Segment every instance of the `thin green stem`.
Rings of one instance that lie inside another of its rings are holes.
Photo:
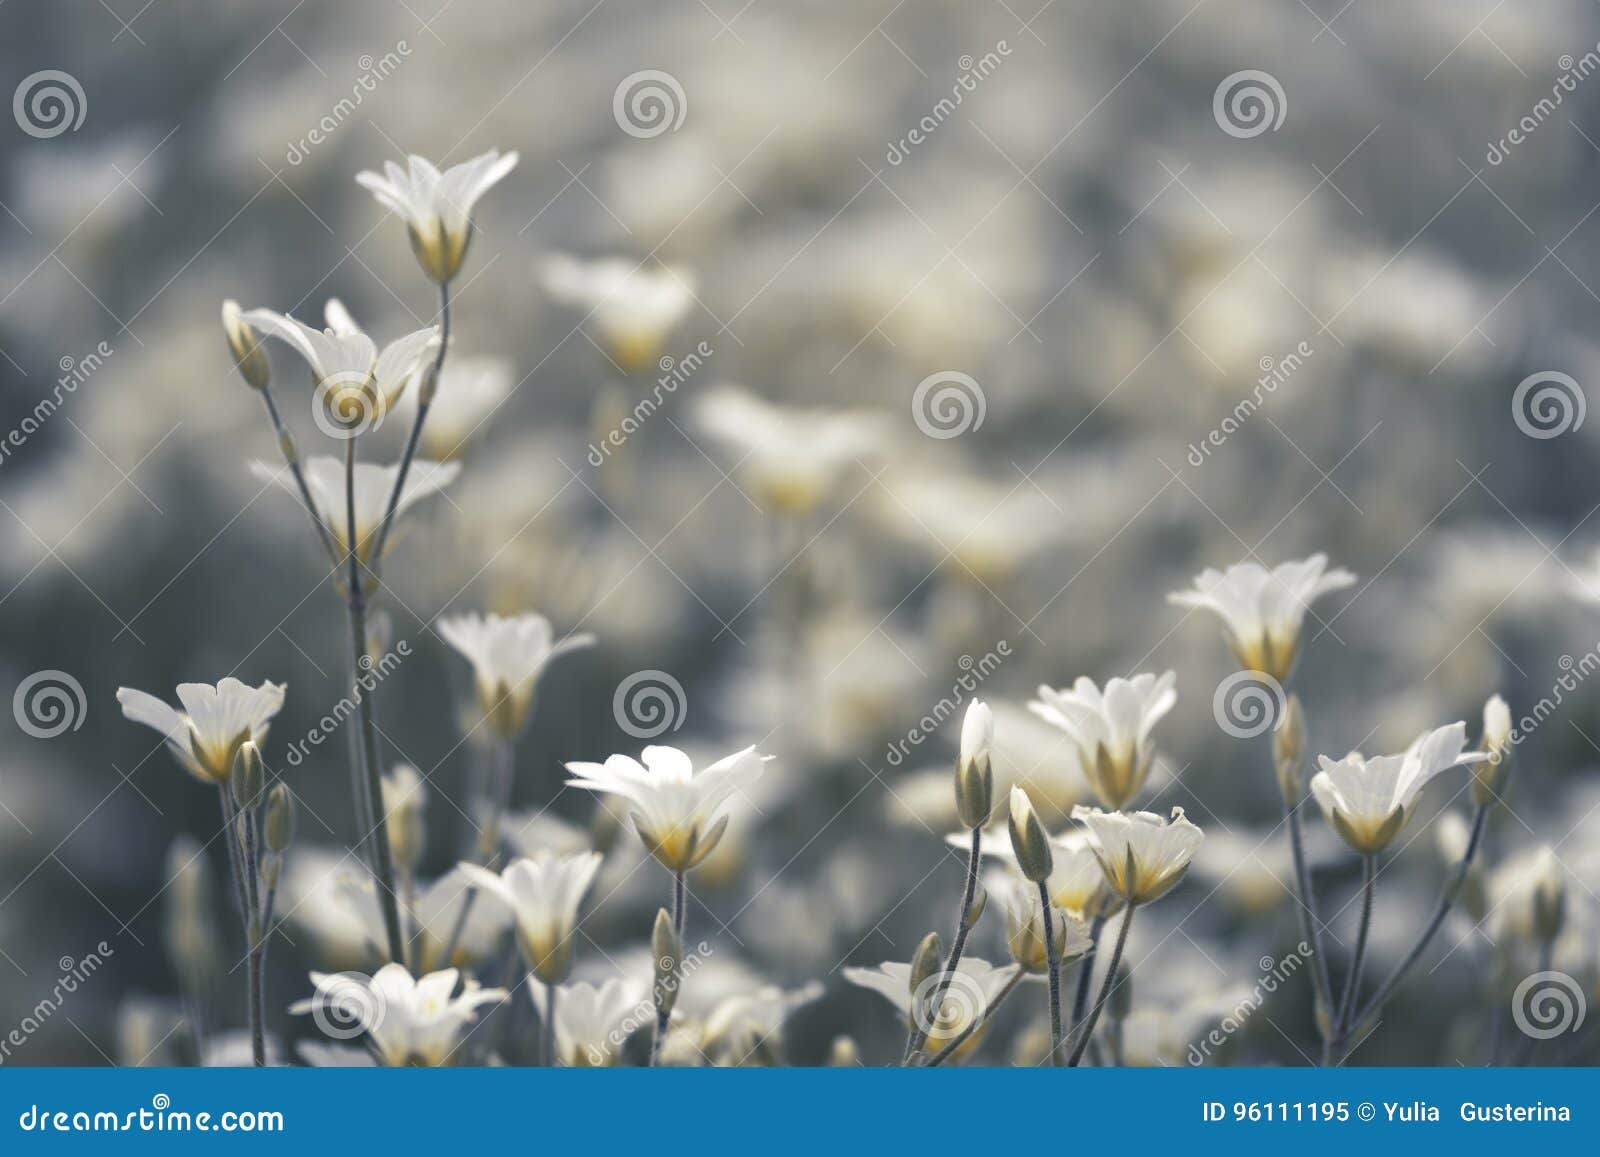
[[[270,418],[303,504],[315,527],[328,560],[337,571],[339,554],[330,531],[317,508],[311,494],[297,455],[290,453],[291,443],[289,436],[269,387],[261,391]]]
[[[547,1067],[557,1067],[555,1021],[556,1003],[560,985],[553,984],[548,987],[544,1019],[542,1028],[543,1042],[543,1059]]]
[[[974,827],[971,832],[971,841],[968,853],[962,902],[955,938],[948,956],[941,969],[939,981],[928,1000],[918,1009],[915,992],[910,1007],[912,1023],[905,1048],[902,1064],[907,1064],[926,1042],[928,1032],[918,1021],[936,1019],[945,994],[953,980],[962,957],[971,926],[970,917],[976,890],[981,847],[981,828]]]
[[[673,872],[673,899],[672,920],[676,938],[681,946],[686,922],[686,873],[682,869]],[[670,1015],[668,1007],[658,1003],[656,1011],[656,1025],[650,1053],[650,1067],[658,1066]]]
[[[1060,983],[1060,962],[1057,956],[1050,895],[1046,883],[1041,881],[1038,886],[1042,911],[1042,918],[1048,968],[1048,1002],[1052,1045],[1051,1050],[1051,1064],[1056,1067],[1061,1066],[1062,1026]]]
[[[380,564],[409,471],[416,454],[422,430],[432,404],[432,396],[419,396],[417,410],[382,521],[375,532],[375,544],[370,556],[375,570]],[[451,320],[449,282],[441,282],[440,287],[440,342],[429,376],[428,386],[429,392],[437,388],[437,381],[445,359],[450,334]]]
[[[1018,965],[1003,987],[989,1003],[980,1017],[975,1019],[928,1061],[927,1067],[935,1067],[941,1064],[952,1055],[976,1032],[987,1025],[999,1008],[1017,987],[1026,974]]]
[[[1095,1005],[1088,1018],[1079,1028],[1077,1041],[1067,1062],[1067,1067],[1078,1067],[1093,1038],[1094,1031],[1108,1001],[1111,992],[1117,981],[1117,973],[1124,952],[1136,905],[1130,902],[1125,911],[1122,922]]]
[[[1334,1023],[1333,1044],[1326,1054],[1336,1063],[1341,1060],[1352,1026],[1351,1022],[1361,981],[1370,930],[1376,875],[1376,855],[1363,855],[1362,905],[1355,948],[1349,968],[1344,991]]]
[[[1108,918],[1106,912],[1100,911],[1093,916],[1089,930],[1092,944],[1080,962],[1078,980],[1072,1010],[1072,1018],[1069,1028],[1074,1029],[1083,1019],[1088,1009],[1095,960],[1101,935]]]
[[[1312,961],[1311,970],[1316,1000],[1331,1018],[1333,1001],[1320,924],[1316,915],[1316,902],[1312,878],[1304,849],[1304,842],[1297,804],[1290,804],[1286,798],[1284,804],[1285,817],[1289,830],[1297,892],[1297,912],[1303,941],[1311,948]]]

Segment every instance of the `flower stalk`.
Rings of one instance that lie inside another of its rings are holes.
[[[1077,1041],[1067,1061],[1067,1067],[1077,1067],[1088,1048],[1098,1022],[1119,979],[1119,970],[1137,903],[1131,900],[1127,905],[1098,996],[1087,1020],[1080,1026]]]

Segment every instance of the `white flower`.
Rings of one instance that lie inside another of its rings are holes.
[[[652,1021],[653,1013],[646,986],[634,981],[614,977],[597,986],[582,982],[560,987],[554,1014],[554,1030],[558,1060],[569,1067],[610,1067],[618,1064],[623,1045],[635,1026]],[[536,978],[530,977],[530,993],[541,1018],[547,1014],[550,989]]]
[[[995,731],[993,712],[982,700],[974,700],[964,714],[960,742],[959,759],[963,764],[989,758],[994,739]]]
[[[822,994],[823,985],[813,982],[792,991],[773,985],[764,985],[754,990],[721,997],[698,1024],[675,1023],[667,1044],[679,1046],[672,1051],[681,1055],[691,1050],[715,1066],[727,1067],[777,1066],[781,1061],[783,1052],[783,1026],[795,1009],[814,1000]],[[689,1036],[688,1042],[672,1038]]]
[[[407,872],[413,871],[425,848],[425,833],[423,815],[427,800],[422,778],[416,769],[408,763],[396,764],[380,781],[381,800],[393,859],[398,868]]]
[[[748,477],[762,499],[782,512],[803,513],[813,509],[851,466],[876,456],[887,439],[887,429],[882,415],[865,411],[810,409],[774,405],[738,387],[724,386],[701,395],[695,411],[699,426],[738,456],[734,470]]]
[[[318,514],[330,531],[340,552],[349,551],[345,464],[332,456],[316,456],[306,459],[301,467]],[[354,473],[355,519],[358,558],[367,563],[374,545],[372,537],[383,519],[399,467],[357,462]],[[415,503],[443,490],[459,474],[460,464],[413,460],[395,511],[396,520]],[[261,480],[275,484],[298,497],[294,480],[285,467],[257,461],[249,463],[252,474]]]
[[[447,1064],[465,1027],[477,1019],[479,1006],[499,1003],[509,995],[502,989],[481,989],[475,980],[467,979],[459,996],[451,997],[461,974],[450,968],[415,979],[403,965],[390,962],[370,978],[350,973],[332,974],[310,973],[316,994],[291,1006],[291,1013],[315,1013],[320,1021],[331,1021],[338,1025],[364,1028],[383,1065],[438,1067]]]
[[[1169,820],[1149,812],[1109,812],[1078,806],[1073,816],[1083,822],[1111,889],[1130,903],[1146,903],[1162,897],[1182,879],[1192,856],[1204,837],[1202,831],[1186,819],[1182,808],[1174,807]]]
[[[1457,722],[1421,735],[1404,753],[1368,759],[1355,752],[1337,761],[1319,756],[1320,771],[1311,779],[1311,790],[1329,823],[1352,848],[1363,855],[1373,855],[1386,848],[1405,825],[1423,788],[1436,776],[1449,768],[1483,760],[1483,753],[1465,751],[1465,724]]]
[[[1045,882],[1053,904],[1081,918],[1104,914],[1112,898],[1108,893],[1105,875],[1087,835],[1082,831],[1072,831],[1051,838],[1052,870]],[[1020,873],[1008,826],[999,826],[981,833],[980,854],[994,857]],[[970,833],[961,832],[948,835],[947,842],[953,847],[965,850],[970,846]]]
[[[461,967],[479,965],[500,953],[503,935],[512,927],[512,913],[501,903],[467,902],[476,893],[472,882],[457,866],[422,889],[411,910],[417,935],[416,963],[420,968]],[[369,890],[363,898],[374,913],[369,939],[375,944],[382,943],[382,926],[378,919],[375,895]],[[453,937],[455,942],[449,960],[442,957]],[[362,883],[370,890],[370,872]]]
[[[270,384],[270,366],[256,334],[244,320],[238,303],[230,299],[223,302],[221,314],[226,341],[240,375],[252,389],[263,390]]]
[[[660,862],[673,871],[688,871],[706,858],[720,840],[728,822],[724,811],[731,798],[758,777],[766,759],[749,746],[697,771],[687,754],[673,747],[653,746],[644,748],[639,761],[620,754],[613,755],[603,764],[572,762],[565,764],[574,777],[567,785],[617,795],[631,804],[633,822],[643,843]]]
[[[356,181],[371,192],[380,204],[399,215],[407,226],[412,248],[425,273],[436,282],[448,283],[459,270],[472,235],[471,213],[478,199],[517,165],[518,154],[491,151],[441,172],[421,156],[409,155],[407,169],[386,161],[383,174],[365,170],[357,175]]]
[[[1343,569],[1327,570],[1327,555],[1319,553],[1301,561],[1285,563],[1269,571],[1252,561],[1235,565],[1222,572],[1209,568],[1196,577],[1194,589],[1169,594],[1168,601],[1176,605],[1213,611],[1223,619],[1229,635],[1229,643],[1242,668],[1263,672],[1280,681],[1288,678],[1297,657],[1302,623],[1311,603],[1324,594],[1348,587],[1357,581],[1355,575]]]
[[[995,966],[969,955],[961,959],[927,1034],[933,1053],[954,1040],[980,1017],[1012,978],[1016,968]],[[910,986],[911,964],[899,962],[886,962],[873,969],[849,967],[842,970],[845,980],[881,995],[895,1007],[909,1026],[911,1022],[912,991]],[[963,1059],[978,1047],[989,1026],[985,1020],[950,1057],[953,1062]],[[931,996],[931,986],[923,996]]]
[[[514,381],[513,365],[504,359],[487,357],[465,358],[450,357],[443,365],[421,438],[421,452],[432,458],[447,461],[458,457],[469,440],[489,419],[511,392]],[[415,414],[417,391],[406,391],[401,397],[397,412],[408,417]]]
[[[415,376],[425,360],[436,352],[440,339],[438,327],[427,327],[403,336],[378,350],[374,340],[359,329],[336,299],[327,305],[329,328],[320,331],[286,315],[265,309],[252,310],[242,315],[242,321],[287,344],[307,362],[321,402],[333,420],[343,427],[363,429],[378,424]]]
[[[545,854],[514,860],[499,875],[467,862],[458,866],[464,877],[502,901],[513,913],[524,960],[531,971],[547,984],[561,984],[571,972],[571,940],[582,901],[603,859],[599,853],[591,852],[568,856]]]
[[[169,749],[183,767],[202,780],[223,783],[229,780],[240,745],[249,740],[259,745],[267,734],[269,723],[284,704],[285,685],[268,682],[253,688],[230,676],[213,685],[201,683],[180,683],[176,690],[182,711],[143,691],[120,687],[116,695],[125,717],[163,733]]]
[[[553,644],[551,624],[541,615],[530,613],[509,617],[473,613],[441,619],[436,624],[439,634],[472,664],[480,708],[497,735],[510,739],[521,731],[530,710],[538,678],[549,663],[558,656],[593,645],[594,636],[586,634],[572,636]]]
[[[1128,679],[1115,677],[1107,681],[1103,693],[1090,678],[1080,677],[1069,692],[1040,685],[1037,699],[1028,703],[1031,711],[1065,731],[1077,743],[1084,772],[1100,801],[1111,809],[1125,807],[1137,794],[1147,779],[1155,751],[1149,737],[1154,726],[1176,704],[1175,676],[1171,670],[1160,676],[1147,673]]]
[[[1043,918],[1044,911],[1038,885],[1010,871],[991,875],[988,888],[991,895],[998,892],[1003,900],[1006,914],[1007,940],[1013,961],[1031,974],[1047,973],[1049,960]],[[1050,942],[1057,962],[1067,963],[1078,959],[1091,949],[1094,943],[1084,922],[1054,903],[1052,898],[1052,922]]]
[[[694,303],[694,278],[686,272],[669,267],[647,267],[617,257],[585,262],[563,255],[549,257],[540,267],[540,277],[548,293],[559,301],[588,310],[615,360],[626,370],[637,370],[655,361],[668,335]]]

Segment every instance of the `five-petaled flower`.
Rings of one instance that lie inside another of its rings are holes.
[[[380,204],[399,215],[405,223],[413,250],[425,274],[438,283],[448,283],[461,268],[472,233],[471,213],[478,199],[517,165],[518,154],[491,151],[442,172],[421,156],[409,155],[406,169],[387,161],[382,174],[367,170],[357,174],[356,181],[371,192]]]
[[[1404,827],[1423,788],[1440,773],[1454,767],[1486,760],[1484,753],[1465,751],[1465,723],[1457,722],[1422,734],[1404,753],[1370,758],[1354,752],[1337,761],[1319,756],[1320,771],[1311,779],[1311,790],[1329,823],[1351,848],[1363,855],[1373,855],[1384,850]]]
[[[480,710],[495,733],[503,739],[514,738],[522,729],[528,717],[538,679],[547,665],[559,655],[594,645],[594,637],[588,634],[574,635],[556,643],[549,623],[542,615],[526,613],[510,617],[472,613],[440,619],[436,625],[440,635],[472,664]]]
[[[258,744],[265,738],[270,721],[283,706],[285,685],[268,682],[253,688],[230,676],[213,685],[202,683],[180,683],[176,690],[182,711],[143,691],[119,687],[116,696],[126,718],[159,731],[165,736],[168,748],[186,770],[202,780],[219,783],[229,781],[239,749],[247,740]]]
[[[403,965],[389,962],[370,977],[350,973],[328,974],[311,972],[316,994],[290,1006],[290,1013],[315,1013],[320,1021],[330,1021],[339,1027],[364,1030],[380,1063],[393,1067],[441,1067],[448,1063],[456,1049],[463,1029],[477,1019],[479,1006],[503,1002],[509,994],[503,989],[482,989],[475,980],[466,980],[459,995],[452,996],[461,974],[452,967],[415,979]]]
[[[980,1045],[991,1023],[984,1013],[1012,979],[1016,968],[995,966],[982,959],[967,955],[962,957],[937,1009],[927,1019],[927,1040],[936,1048],[949,1045],[969,1029],[974,1029],[952,1052],[950,1059],[955,1062],[965,1059]],[[901,962],[886,962],[873,969],[848,967],[843,970],[845,980],[881,995],[895,1006],[909,1026],[913,1021],[913,1001],[929,999],[932,983],[925,981],[922,987],[928,990],[914,993],[911,984],[912,964]]]
[[[1106,812],[1081,806],[1074,809],[1074,818],[1082,821],[1110,888],[1130,904],[1141,904],[1156,900],[1176,886],[1203,838],[1202,830],[1186,819],[1182,808],[1174,806],[1169,820],[1150,812]]]
[[[572,940],[580,906],[600,866],[603,857],[595,851],[573,855],[545,853],[512,861],[500,875],[466,862],[459,866],[466,878],[504,903],[512,911],[524,963],[544,984],[562,984],[571,972]]]
[[[561,254],[547,259],[539,271],[546,290],[559,301],[587,309],[613,358],[626,371],[638,370],[655,361],[672,329],[682,320],[694,299],[694,278],[686,272],[667,266],[654,267],[614,258],[585,262]]]
[[[1148,672],[1129,679],[1115,677],[1106,682],[1103,692],[1092,680],[1081,676],[1070,690],[1056,690],[1044,684],[1038,688],[1038,698],[1028,704],[1033,713],[1064,730],[1077,743],[1084,772],[1101,803],[1114,810],[1125,806],[1133,800],[1148,777],[1155,752],[1149,737],[1154,726],[1176,704],[1175,676],[1170,670],[1159,677]]]

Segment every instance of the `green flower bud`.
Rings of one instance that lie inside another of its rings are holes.
[[[942,943],[937,932],[930,932],[920,943],[912,958],[909,979],[909,989],[914,997],[926,981],[941,970],[943,957]]]
[[[659,910],[652,930],[653,982],[654,1002],[658,1010],[669,1015],[674,1007],[681,981],[682,965],[680,946],[671,915],[664,907]]]
[[[1053,857],[1048,839],[1041,823],[1025,790],[1017,786],[1011,788],[1009,822],[1012,845],[1021,872],[1029,880],[1036,883],[1045,881],[1052,872]]]
[[[266,844],[270,852],[282,854],[293,841],[294,809],[291,795],[285,783],[277,783],[270,791],[268,795],[264,825]]]
[[[240,375],[253,390],[265,390],[270,383],[270,364],[258,336],[250,325],[244,322],[237,302],[230,299],[222,304],[222,320],[226,341]]]

